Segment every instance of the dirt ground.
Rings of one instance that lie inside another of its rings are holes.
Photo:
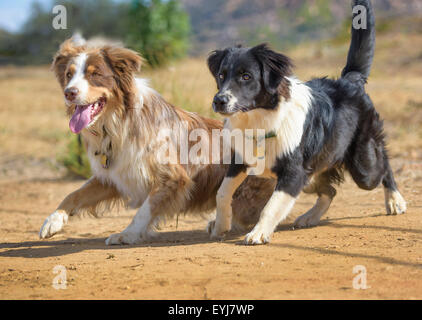
[[[64,196],[81,185],[84,181],[56,179],[53,175],[43,178],[15,179],[0,180],[0,299],[277,299],[422,299],[422,163],[397,158],[393,163],[401,190],[409,205],[408,213],[400,216],[385,216],[382,187],[369,193],[360,190],[349,181],[341,188],[330,210],[320,226],[310,229],[292,230],[291,225],[294,218],[313,205],[313,196],[302,195],[289,220],[281,225],[269,245],[250,247],[242,245],[243,235],[231,234],[225,242],[210,242],[205,231],[206,220],[196,217],[180,217],[176,229],[176,220],[166,222],[155,242],[133,246],[105,246],[104,241],[109,234],[121,231],[130,221],[135,211],[122,210],[100,218],[81,217],[72,219],[64,232],[46,241],[38,240],[38,231],[46,216],[52,212]],[[58,275],[52,271],[59,264],[66,268],[66,289],[55,289],[52,282]],[[362,272],[352,273],[358,264],[366,268],[367,289],[353,289],[353,281],[356,276],[365,276]]]

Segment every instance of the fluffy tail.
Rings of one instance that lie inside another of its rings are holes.
[[[375,45],[375,18],[373,8],[370,0],[353,0],[352,5],[354,14],[352,28],[352,37],[351,44],[348,55],[346,67],[342,70],[342,77],[344,77],[351,72],[357,72],[363,75],[366,80],[369,76],[374,55]]]

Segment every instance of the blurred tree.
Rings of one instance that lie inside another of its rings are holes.
[[[177,58],[185,55],[187,51],[189,43],[190,24],[188,15],[182,9],[177,1],[173,0],[133,0],[131,6],[129,13],[129,21],[128,34],[126,38],[127,44],[134,49],[142,53],[151,66],[156,66],[164,63],[170,59]]]

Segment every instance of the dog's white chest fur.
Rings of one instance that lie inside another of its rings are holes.
[[[228,118],[225,123],[225,127],[231,130],[236,129],[240,129],[244,132],[245,129],[263,129],[267,133],[274,132],[277,136],[265,139],[265,166],[267,170],[273,168],[277,157],[290,154],[299,146],[302,139],[305,121],[308,111],[311,107],[312,101],[312,93],[310,88],[296,78],[288,78],[290,82],[290,92],[291,98],[287,102],[283,97],[276,109],[272,110],[262,109],[255,109],[245,113],[240,112]],[[242,152],[237,150],[235,145],[235,151]]]
[[[133,207],[138,207],[147,198],[150,189],[149,180],[150,182],[148,168],[144,165],[146,158],[143,149],[139,149],[133,146],[133,144],[127,143],[121,147],[120,152],[115,152],[110,160],[110,166],[107,168],[103,168],[101,161],[101,155],[95,155],[95,151],[94,148],[88,147],[88,152],[87,152],[90,162],[91,168],[96,177],[106,183],[111,183],[117,188],[119,192],[130,200],[129,205]]]

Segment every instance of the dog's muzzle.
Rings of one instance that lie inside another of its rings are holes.
[[[217,95],[214,97],[213,104],[213,109],[215,112],[224,114],[229,113],[227,109],[228,109],[228,107],[229,97],[226,95]]]

